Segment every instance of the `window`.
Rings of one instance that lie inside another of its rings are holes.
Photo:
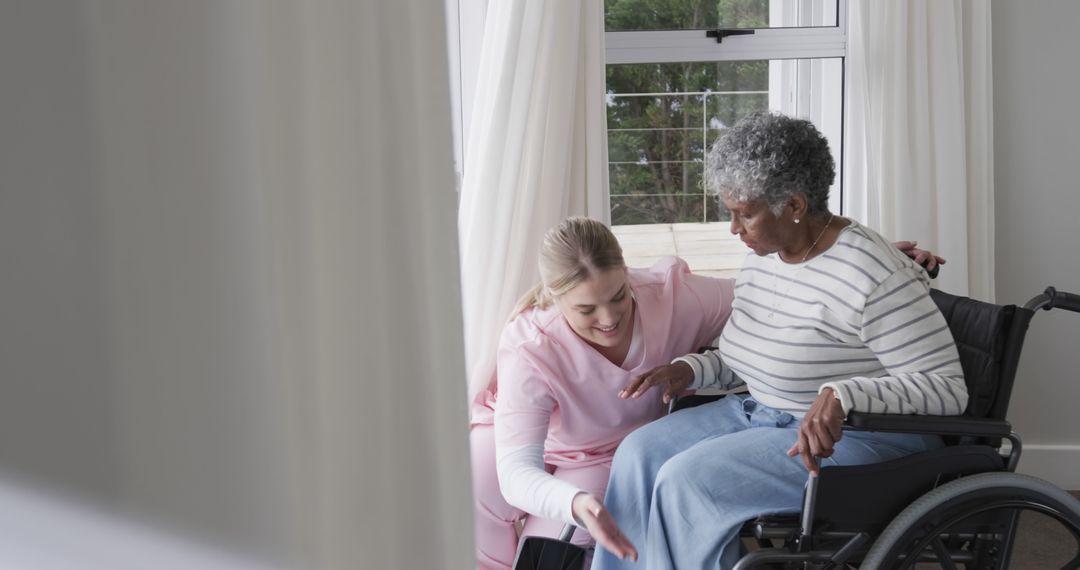
[[[769,108],[813,121],[829,140],[840,171],[844,61],[846,53],[846,0],[715,0],[711,2],[680,2],[672,0],[605,0],[609,166],[611,219],[630,266],[646,266],[662,255],[680,255],[697,272],[715,275],[734,275],[747,249],[728,232],[729,215],[703,185],[706,150],[726,127],[748,113]],[[839,212],[841,176],[831,192],[830,207]]]

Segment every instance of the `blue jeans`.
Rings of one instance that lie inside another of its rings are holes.
[[[604,570],[624,568],[673,569],[731,568],[740,556],[739,530],[745,522],[759,515],[799,512],[807,473],[800,457],[789,458],[785,453],[796,441],[799,421],[790,414],[764,406],[743,393],[673,414],[638,429],[625,438],[615,454],[604,504],[638,551],[639,562],[621,561],[598,545],[592,566],[593,570]],[[822,466],[875,463],[942,446],[939,437],[848,431],[834,449],[834,455],[822,461]]]

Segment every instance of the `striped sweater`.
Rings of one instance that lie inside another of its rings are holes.
[[[788,264],[778,259],[776,253],[765,256],[749,255],[737,279],[735,301],[717,350],[678,358],[694,368],[694,388],[707,387],[734,388],[744,382],[755,400],[801,418],[824,387],[832,388],[840,398],[845,416],[849,411],[908,414],[959,415],[966,409],[967,393],[957,350],[946,322],[929,295],[929,282],[923,270],[876,233],[852,220],[829,249],[803,264]]]

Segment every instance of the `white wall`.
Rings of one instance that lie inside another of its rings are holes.
[[[992,3],[993,33],[995,201],[997,236],[997,301],[1022,303],[1048,285],[1080,293],[1080,174],[1080,112],[1076,109],[1080,83],[1076,55],[1080,50],[1080,36],[1075,29],[1080,20],[1080,3],[1051,0],[1012,1],[996,0]],[[1020,470],[1039,475],[1069,489],[1080,489],[1080,374],[1077,357],[1080,335],[1080,314],[1054,311],[1037,313],[1028,334],[1010,411],[1014,427],[1026,442]]]
[[[73,496],[253,558],[292,568],[430,568],[471,566],[472,536],[450,117],[442,0],[376,2],[193,0],[183,2],[17,0],[0,2],[0,484],[29,484],[59,496]],[[0,529],[20,525],[2,509]],[[0,566],[15,567],[0,549]],[[29,530],[51,539],[48,528]]]

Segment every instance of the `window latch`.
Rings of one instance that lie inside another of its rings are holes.
[[[753,35],[756,31],[752,29],[715,29],[715,30],[706,30],[706,37],[715,37],[717,43],[722,43],[723,38],[736,35]]]

